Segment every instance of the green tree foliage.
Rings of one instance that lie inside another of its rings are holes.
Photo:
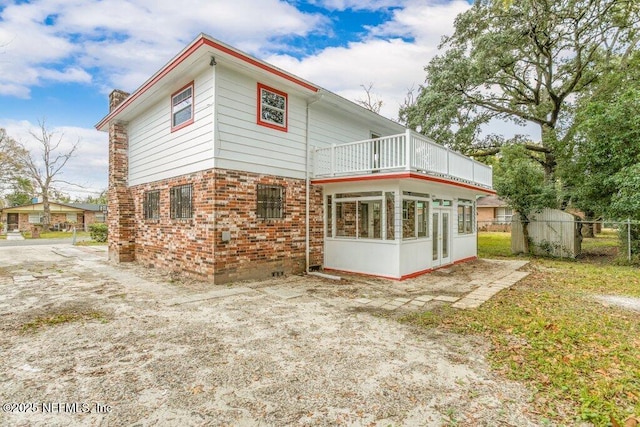
[[[545,174],[541,165],[533,161],[527,153],[525,147],[518,145],[503,148],[501,157],[494,169],[494,188],[508,203],[511,208],[518,212],[522,224],[525,244],[525,252],[530,253],[528,226],[531,214],[546,207],[552,207],[556,205],[556,191],[552,184],[545,179]]]
[[[30,203],[34,195],[34,189],[29,179],[21,177],[15,177],[11,185],[11,192],[5,197],[8,206],[18,206],[28,204]]]
[[[598,81],[598,77],[612,66],[611,58],[615,56],[626,57],[637,47],[640,2],[636,0],[523,0],[506,3],[502,0],[477,0],[471,8],[456,18],[454,35],[444,38],[440,48],[444,53],[435,57],[427,66],[426,85],[421,88],[414,104],[401,110],[400,117],[408,125],[453,148],[468,153],[480,151],[497,153],[500,145],[513,142],[494,137],[481,137],[480,128],[496,117],[521,124],[534,123],[540,127],[542,140],[535,144],[519,140],[542,165],[548,182],[553,180],[558,156],[566,152],[567,139],[573,124],[573,104],[576,97],[589,91]]]
[[[566,157],[561,163],[562,178],[565,183],[573,204],[584,211],[594,215],[622,219],[629,217],[640,220],[640,115],[640,51],[636,53],[618,72],[608,74],[596,92],[580,101],[576,117],[576,125],[572,143],[569,147]]]
[[[11,188],[13,182],[16,178],[22,176],[23,170],[20,164],[15,160],[23,155],[25,150],[16,140],[9,136],[4,128],[0,128],[0,190],[5,190]]]
[[[77,203],[84,203],[102,205],[107,205],[108,202],[107,197],[107,190],[102,190],[97,196],[93,195],[89,195],[85,198],[83,199],[79,199],[79,198],[74,201]]]

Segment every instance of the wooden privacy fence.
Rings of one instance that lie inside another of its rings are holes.
[[[574,258],[580,254],[582,238],[581,229],[582,225],[581,220],[578,216],[556,209],[546,208],[542,211],[529,215],[530,221],[528,228],[531,252],[538,255],[543,255]],[[511,242],[512,253],[520,253],[525,252],[525,245],[523,229],[519,214],[514,214],[512,219]]]
[[[591,225],[596,233],[600,232],[603,227],[617,230],[620,241],[619,254],[629,261],[633,258],[640,262],[640,221],[628,219],[624,221],[584,221],[580,217],[563,211],[552,209],[545,209],[537,213],[530,215],[530,222],[528,227],[531,252],[538,255],[553,256],[563,258],[569,257],[574,258],[581,254],[583,237],[587,226]],[[513,253],[521,253],[525,250],[523,233],[519,215],[514,213],[511,224],[511,248]]]

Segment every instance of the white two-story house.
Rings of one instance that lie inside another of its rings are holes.
[[[95,127],[109,133],[109,255],[114,262],[136,261],[153,267],[178,271],[219,282],[299,273],[318,268],[403,279],[446,265],[473,259],[477,256],[475,208],[476,197],[493,194],[491,168],[439,145],[425,137],[318,86],[202,34],[132,94],[115,90],[110,96],[110,112]]]

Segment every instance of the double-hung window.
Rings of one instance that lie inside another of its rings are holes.
[[[285,93],[264,85],[258,83],[258,112],[257,123],[264,126],[287,132],[287,121],[288,95]]]
[[[170,214],[172,219],[186,219],[192,217],[192,184],[188,184],[170,188]]]
[[[510,224],[512,220],[513,212],[511,208],[505,207],[499,207],[497,209],[496,222],[499,224]]]
[[[171,130],[175,131],[192,123],[194,119],[194,84],[192,82],[172,95],[171,100]]]
[[[39,213],[33,213],[35,214],[30,213],[29,215],[28,213],[28,222],[31,224],[41,224],[43,221],[43,214]]]

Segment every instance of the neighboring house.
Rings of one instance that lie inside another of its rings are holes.
[[[50,202],[50,224],[52,228],[66,229],[74,225],[78,229],[85,229],[91,224],[97,222],[105,222],[105,206],[89,204],[83,204]],[[44,204],[41,202],[24,205],[4,208],[0,210],[0,220],[5,226],[5,230],[13,231],[11,230],[30,231],[37,224],[42,224],[42,220],[44,213]]]
[[[507,202],[495,195],[491,195],[478,199],[477,204],[477,219],[478,229],[486,231],[509,231],[511,225],[513,214],[512,209],[508,206]]]
[[[95,126],[109,133],[109,259],[119,262],[137,261],[145,265],[177,271],[222,282],[299,273],[320,267],[399,279],[411,277],[444,265],[477,258],[475,206],[477,196],[493,194],[491,168],[443,147],[425,137],[322,88],[202,34],[132,94],[115,90],[110,95],[110,113]]]

